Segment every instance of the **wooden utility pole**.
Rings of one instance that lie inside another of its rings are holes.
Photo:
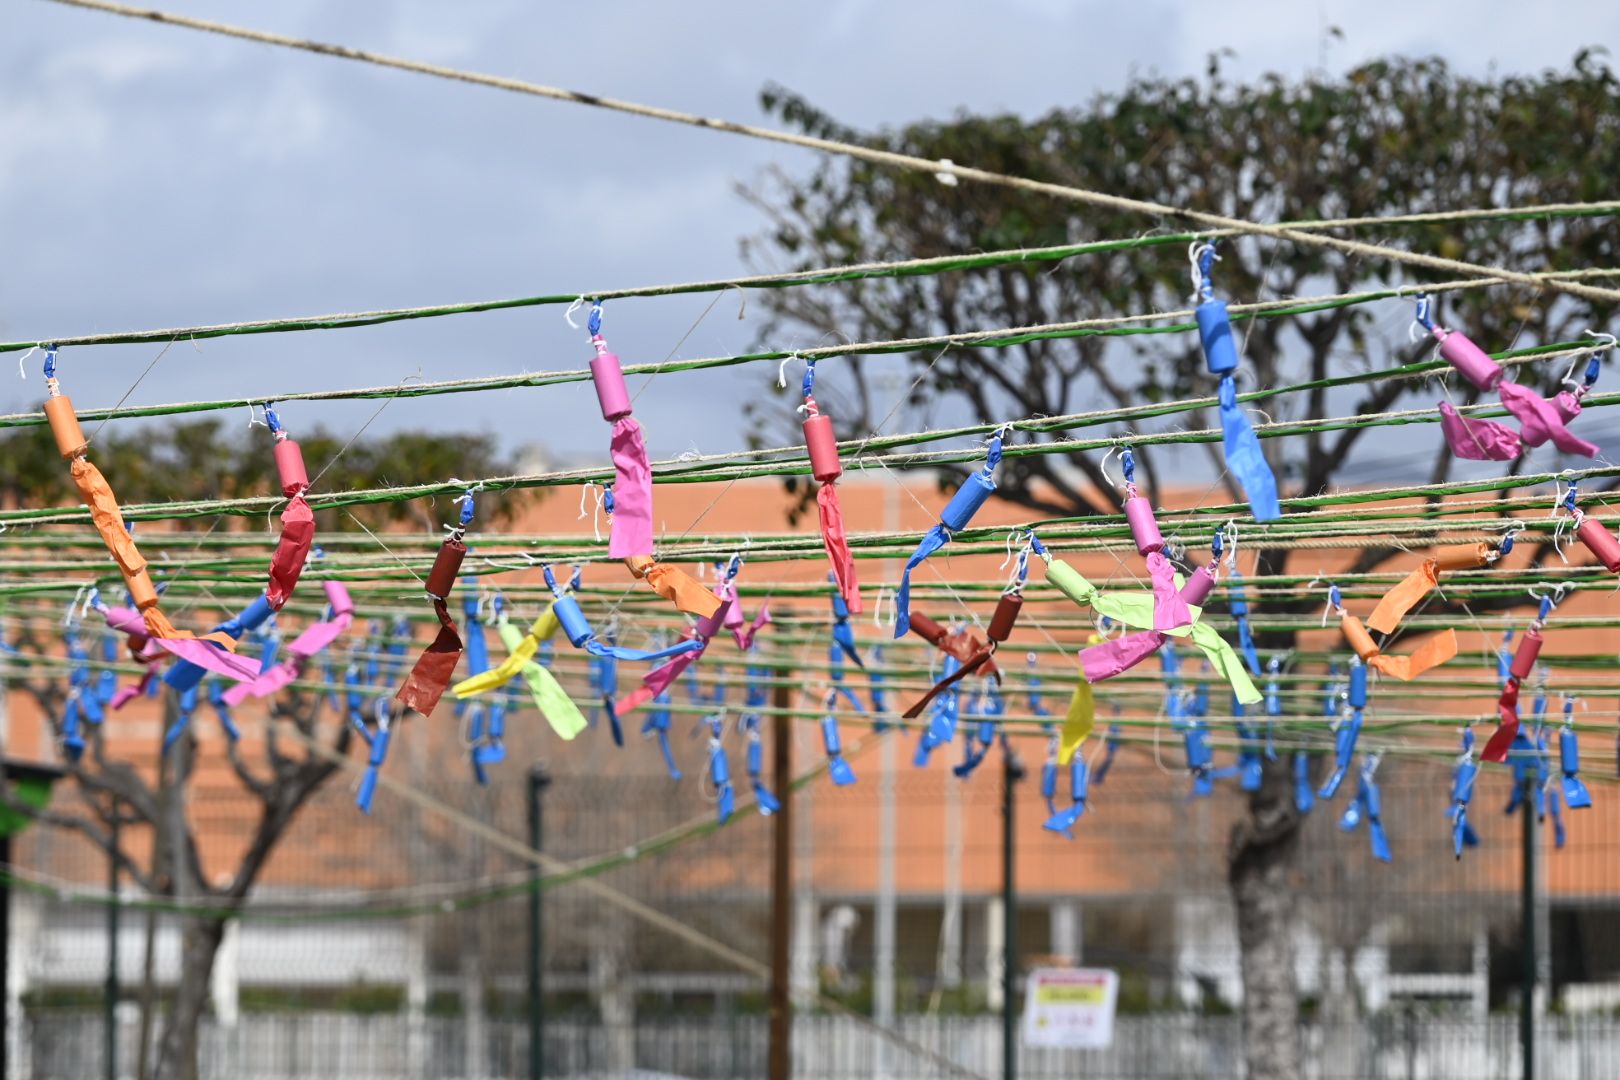
[[[792,690],[785,672],[777,672],[778,683],[773,692],[772,752],[774,789],[781,807],[773,817],[771,947],[771,978],[769,992],[769,1032],[768,1075],[771,1080],[789,1080],[791,1073],[792,1006],[790,992],[790,944],[792,933],[791,875],[792,869],[792,808],[794,796],[792,766],[792,720],[788,713],[792,703]]]

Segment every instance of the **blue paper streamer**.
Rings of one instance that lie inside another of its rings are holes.
[[[1282,517],[1275,478],[1247,415],[1238,404],[1235,380],[1229,376],[1221,378],[1218,390],[1219,407],[1227,468],[1243,488],[1255,521],[1269,521]]]
[[[1464,848],[1478,846],[1479,838],[1468,818],[1468,808],[1476,781],[1478,768],[1472,757],[1474,738],[1472,729],[1464,729],[1462,740],[1463,752],[1454,770],[1449,815],[1452,825],[1452,843],[1455,858],[1461,859]]]
[[[1121,742],[1122,728],[1118,723],[1111,723],[1109,727],[1107,737],[1104,744],[1104,755],[1093,776],[1094,782],[1101,784],[1106,778],[1115,761]]]
[[[1244,489],[1254,518],[1259,521],[1273,520],[1281,516],[1275,479],[1247,415],[1238,403],[1234,374],[1239,362],[1226,304],[1213,296],[1212,270],[1216,255],[1214,245],[1206,243],[1194,249],[1197,271],[1198,301],[1195,314],[1207,370],[1219,378],[1218,397],[1227,469]]]
[[[709,765],[710,779],[716,791],[716,806],[718,822],[723,825],[735,810],[735,795],[723,742],[723,718],[721,714],[713,714],[707,720],[710,731],[709,754]]]
[[[235,742],[240,739],[240,732],[234,721],[230,707],[224,698],[224,684],[222,680],[217,679],[209,681],[208,696],[209,704],[213,709],[223,732],[230,741]]]
[[[1335,795],[1349,771],[1362,727],[1364,709],[1367,702],[1367,668],[1358,660],[1351,661],[1347,699],[1349,719],[1342,719],[1335,734],[1335,767],[1318,793],[1321,798],[1330,799]]]
[[[843,756],[841,741],[837,720],[834,714],[828,713],[823,718],[821,724],[825,751],[828,758],[829,775],[836,786],[846,786],[854,784],[856,780],[853,770]]]
[[[1043,825],[1044,829],[1060,833],[1073,840],[1072,830],[1086,811],[1089,785],[1089,767],[1082,753],[1076,752],[1071,759],[1070,770],[1071,806],[1052,815]]]
[[[656,738],[667,768],[670,778],[677,781],[682,778],[682,774],[676,763],[669,739],[669,733],[671,722],[671,695],[667,689],[654,696],[652,704],[656,707],[650,709],[641,729],[642,736],[650,734]]]
[[[1310,773],[1310,755],[1302,751],[1296,751],[1294,755],[1295,803],[1297,811],[1302,814],[1308,813],[1313,809],[1315,800]]]
[[[994,433],[990,441],[985,465],[967,478],[942,511],[940,522],[929,529],[905,565],[895,603],[896,608],[895,639],[903,638],[910,629],[909,613],[911,573],[931,555],[948,543],[954,533],[963,529],[996,489],[994,472],[1002,457],[1005,428]]]

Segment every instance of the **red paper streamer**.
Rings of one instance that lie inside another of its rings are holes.
[[[463,644],[457,626],[451,617],[445,600],[434,597],[434,609],[440,624],[440,628],[433,642],[421,654],[394,698],[401,706],[427,716],[433,711],[449,684],[463,651]]]

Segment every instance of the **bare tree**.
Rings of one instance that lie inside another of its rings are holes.
[[[64,763],[78,808],[35,810],[5,795],[8,805],[46,824],[74,832],[89,840],[149,895],[188,902],[198,909],[182,917],[180,967],[173,1003],[158,1041],[153,1078],[175,1080],[195,1074],[199,1023],[206,1008],[213,964],[229,921],[240,909],[301,807],[341,767],[327,756],[280,733],[279,722],[286,722],[306,739],[323,741],[337,755],[347,754],[353,730],[344,722],[321,724],[326,695],[289,690],[274,700],[262,737],[263,765],[251,766],[236,740],[225,743],[230,764],[240,783],[258,800],[259,814],[244,850],[228,873],[211,881],[204,875],[197,828],[188,814],[187,793],[196,768],[197,739],[188,727],[162,759],[157,784],[148,783],[134,763],[109,756],[103,725],[86,725],[84,755]],[[58,738],[69,691],[54,677],[8,677],[9,687],[34,701]],[[127,838],[147,829],[154,842],[145,861],[131,853]],[[24,654],[43,651],[36,631],[25,628],[16,644]],[[178,716],[177,693],[169,688],[165,706],[165,727]]]

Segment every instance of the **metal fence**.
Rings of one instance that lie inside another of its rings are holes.
[[[204,1030],[199,1080],[415,1080],[488,1080],[527,1075],[528,1028],[505,1019],[487,1024],[483,1072],[467,1073],[467,1025],[459,1019],[307,1012],[294,1014],[246,1013],[231,1030],[211,1021]],[[1515,1080],[1522,1075],[1516,1021],[1508,1016],[1462,1021],[1394,1014],[1348,1028],[1301,1027],[1309,1062],[1306,1080]],[[764,1075],[768,1031],[764,1016],[655,1018],[618,1031],[588,1019],[556,1018],[545,1027],[546,1076],[576,1078],[630,1076],[750,1079]],[[1241,1033],[1234,1017],[1162,1016],[1123,1018],[1107,1051],[1025,1050],[1020,1074],[1035,1080],[1080,1076],[1101,1080],[1220,1080],[1241,1075]],[[945,1075],[936,1064],[892,1046],[845,1017],[803,1016],[794,1025],[794,1075],[802,1080],[851,1080],[863,1077],[925,1078]],[[1563,1080],[1611,1080],[1620,1075],[1620,1021],[1610,1017],[1568,1017],[1544,1021],[1538,1032],[1538,1074]],[[39,1080],[75,1080],[102,1075],[100,1020],[95,1012],[56,1011],[30,1018],[31,1075]],[[990,1017],[905,1018],[899,1032],[983,1076],[997,1075],[1001,1059],[1000,1024]],[[133,1061],[135,1032],[123,1028],[124,1061]]]
[[[345,785],[333,782],[301,816],[269,865],[255,902],[299,905],[271,916],[244,919],[222,949],[200,1051],[201,1079],[516,1077],[526,1075],[527,867],[447,821],[386,800],[369,819],[355,815]],[[901,765],[885,785],[874,754],[859,754],[855,788],[809,787],[796,803],[793,887],[796,1077],[939,1076],[936,1065],[811,1002],[821,992],[868,1016],[880,1015],[880,971],[892,977],[894,1029],[982,1076],[999,1074],[999,779],[993,766],[965,781]],[[1475,798],[1483,844],[1459,864],[1450,857],[1444,766],[1386,764],[1383,815],[1397,849],[1393,866],[1373,863],[1364,837],[1339,830],[1340,805],[1312,811],[1297,872],[1296,970],[1311,1079],[1517,1077],[1518,819],[1500,815],[1507,788],[1487,778]],[[1022,967],[1073,959],[1121,973],[1121,1013],[1109,1051],[1023,1051],[1025,1077],[1237,1077],[1243,1071],[1238,950],[1225,888],[1224,838],[1241,805],[1235,791],[1189,801],[1183,776],[1141,756],[1121,758],[1070,842],[1039,830],[1045,807],[1028,781],[1019,798],[1020,905],[1014,950]],[[566,884],[543,892],[547,1076],[757,1077],[764,1074],[767,1022],[761,984]],[[594,879],[761,960],[770,954],[770,822],[748,809],[737,823],[641,855],[638,846],[713,812],[699,783],[618,770],[612,750],[583,749],[546,792],[546,850],[564,860],[623,855]],[[85,901],[107,876],[102,854],[70,834],[39,827],[19,839],[18,862],[65,885],[14,897],[12,964],[25,1019],[14,1031],[8,1080],[101,1077],[108,931],[105,908]],[[1620,1079],[1620,849],[1607,816],[1572,817],[1566,849],[1546,852],[1535,917],[1544,928],[1545,1018],[1539,1030],[1541,1076]],[[120,1075],[134,1077],[143,1010],[158,1029],[177,968],[180,915],[124,909],[118,938]],[[407,753],[401,773],[459,813],[521,838],[527,833],[522,772],[510,766],[485,790]],[[201,785],[189,800],[209,871],[228,865],[256,805],[238,788]],[[898,814],[893,848],[879,834],[887,799]]]

